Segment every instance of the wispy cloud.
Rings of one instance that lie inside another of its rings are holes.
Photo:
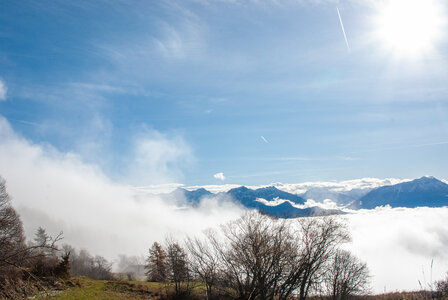
[[[134,138],[134,150],[127,168],[127,178],[134,184],[144,185],[158,183],[166,183],[173,180],[177,181],[182,179],[182,174],[181,170],[183,165],[189,164],[194,158],[190,147],[181,136],[164,134],[152,129],[146,129]]]
[[[254,189],[271,186],[274,186],[279,189],[291,193],[302,194],[311,189],[320,188],[324,188],[336,192],[345,192],[353,190],[368,190],[382,186],[396,184],[412,180],[408,179],[386,178],[384,179],[372,178],[360,178],[362,179],[357,179],[341,181],[312,181],[297,183],[283,183],[277,182],[264,185],[248,185],[247,187]],[[204,188],[214,193],[226,191],[239,186],[238,184],[224,184],[222,185],[202,185],[186,187],[188,189]]]
[[[0,101],[2,101],[6,100],[7,92],[7,87],[4,81],[0,78]]]
[[[414,148],[420,148],[427,147],[440,146],[447,145],[448,141],[435,141],[437,142],[421,143],[412,144],[408,143],[401,143],[399,144],[395,143],[387,145],[381,146],[372,146],[372,145],[367,148],[354,151],[352,153],[376,152],[382,151],[395,150]]]
[[[354,157],[350,156],[346,156],[342,155],[343,156],[322,157],[313,157],[297,156],[285,157],[255,158],[257,157],[251,159],[257,160],[276,161],[328,161],[337,160],[350,161],[359,160],[359,158]],[[251,158],[246,158],[249,159]]]
[[[177,28],[172,25],[164,23],[161,27],[161,32],[160,37],[154,37],[154,43],[156,48],[162,55],[164,57],[168,59],[182,59],[195,57],[202,52],[205,46],[202,30],[199,24],[191,21],[184,21],[183,25]]]
[[[159,17],[149,18],[140,16],[143,25],[152,29],[144,32],[135,32],[123,34],[121,39],[117,40],[98,40],[92,41],[93,47],[96,51],[99,57],[105,58],[122,69],[122,70],[131,67],[133,73],[148,73],[148,66],[153,67],[156,62],[166,62],[193,61],[202,60],[207,47],[206,28],[199,17],[187,7],[186,3],[178,4],[174,2],[160,2],[156,4],[143,5],[138,13],[132,5],[128,7],[133,14],[140,15],[141,11],[158,9],[163,17]],[[128,41],[123,44],[123,40]]]

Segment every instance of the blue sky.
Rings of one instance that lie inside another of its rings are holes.
[[[260,184],[322,180],[340,180],[367,177],[388,177],[411,178],[426,175],[447,178],[448,156],[448,97],[447,37],[441,34],[413,57],[388,47],[387,43],[376,35],[378,15],[385,1],[291,1],[105,1],[1,1],[0,13],[0,112],[16,133],[35,143],[62,153],[74,153],[84,162],[97,166],[112,180],[139,185],[175,181],[190,185],[221,183]],[[441,21],[437,26],[440,32],[446,31],[447,8],[443,1],[432,0]],[[346,46],[336,7],[341,13],[350,49]],[[226,178],[224,182],[212,176],[222,171]],[[150,177],[145,177],[145,167],[154,174]],[[420,18],[414,22],[429,22],[428,18]],[[418,32],[410,33],[418,41]],[[418,48],[412,42],[407,48]]]

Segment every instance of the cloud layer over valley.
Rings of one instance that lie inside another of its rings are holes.
[[[155,131],[143,141],[137,144],[135,161],[143,160],[155,146],[157,155],[152,155],[149,163],[144,164],[149,174],[163,173],[163,184],[141,187],[136,187],[112,181],[99,167],[83,162],[82,157],[72,153],[63,153],[49,145],[33,143],[17,134],[5,119],[0,119],[0,175],[6,179],[8,191],[13,198],[13,204],[21,215],[28,238],[32,237],[38,226],[44,226],[52,236],[64,230],[65,242],[81,248],[86,248],[93,253],[103,255],[112,261],[118,254],[137,255],[146,255],[148,248],[154,240],[163,241],[167,234],[174,234],[181,238],[187,234],[195,235],[206,229],[236,218],[244,212],[241,206],[222,196],[204,198],[196,208],[185,206],[185,199],[179,198],[171,200],[155,194],[172,190],[183,185],[169,182],[171,175],[181,173],[178,167],[179,159],[185,156],[183,147],[188,145],[181,139],[170,139],[161,133]],[[421,208],[411,209],[382,207],[375,210],[358,210],[339,217],[346,219],[353,238],[352,243],[348,247],[368,265],[373,275],[374,292],[419,288],[418,280],[424,284],[429,284],[431,275],[430,264],[434,258],[433,279],[440,279],[448,269],[448,230],[446,223],[448,216],[448,208]],[[335,183],[275,184],[278,188],[294,192],[305,192],[310,189],[323,186],[343,190],[370,188],[404,181],[397,179],[362,179]],[[215,193],[237,185],[206,186]]]

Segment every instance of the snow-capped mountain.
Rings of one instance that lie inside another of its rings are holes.
[[[226,194],[245,207],[252,209],[256,209],[266,214],[278,217],[293,217],[335,213],[335,212],[326,211],[318,207],[297,208],[293,204],[304,204],[306,200],[297,195],[282,191],[274,187],[266,187],[253,190],[243,186],[229,190]]]
[[[215,194],[203,188],[192,190],[187,190],[182,188],[178,188],[168,194],[163,194],[162,197],[169,199],[182,199],[192,206],[197,206],[201,200],[206,201],[206,197],[226,197],[247,208],[252,209],[256,209],[271,216],[282,217],[293,217],[342,213],[336,209],[327,210],[318,206],[310,207],[303,206],[306,201],[300,196],[280,190],[275,187],[266,187],[255,189],[251,189],[244,186],[231,189],[226,192],[222,192]],[[294,207],[297,205],[302,207]]]
[[[448,204],[448,184],[445,183],[433,177],[421,177],[421,178],[399,184],[381,187],[374,189],[358,200],[356,204],[359,208],[372,209],[378,206],[390,205],[392,207],[408,207],[410,208],[422,206],[434,207],[447,206]]]
[[[365,179],[351,181],[353,188],[350,188],[349,181],[342,183],[315,183],[295,184],[293,189],[287,189],[298,192],[288,192],[281,188],[287,186],[278,183],[274,186],[252,187],[240,186],[221,191],[217,190],[213,193],[202,187],[191,189],[178,188],[170,193],[161,195],[169,199],[181,199],[191,206],[196,206],[202,201],[207,201],[206,198],[220,197],[224,199],[231,199],[235,202],[249,209],[256,209],[270,215],[280,217],[291,217],[343,213],[343,208],[358,209],[372,209],[378,206],[390,205],[392,207],[414,207],[423,206],[436,207],[448,205],[448,184],[433,177],[423,177],[415,180],[393,180],[389,179],[381,180]]]

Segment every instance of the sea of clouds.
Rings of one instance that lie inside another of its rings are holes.
[[[8,191],[12,197],[13,204],[21,215],[27,236],[31,238],[39,226],[45,227],[50,234],[55,235],[63,230],[65,242],[79,248],[85,248],[94,254],[100,254],[113,261],[119,254],[136,255],[146,255],[148,247],[155,241],[163,241],[168,234],[181,238],[188,234],[197,234],[204,230],[237,218],[244,213],[244,208],[224,197],[207,198],[196,208],[184,207],[185,199],[174,199],[170,202],[156,194],[173,190],[182,184],[159,184],[151,186],[137,187],[112,181],[99,167],[83,162],[82,157],[72,153],[63,153],[48,145],[35,143],[24,138],[14,131],[6,119],[0,117],[0,175],[6,179]],[[352,234],[352,241],[347,247],[368,264],[373,276],[372,283],[375,292],[419,289],[421,285],[428,287],[433,280],[441,279],[448,270],[448,208],[421,208],[411,209],[382,207],[372,210],[351,211],[340,218],[345,219]],[[144,136],[139,142],[135,161],[139,161],[147,168],[157,168],[147,171],[165,175],[167,179],[179,170],[168,170],[169,166],[176,165],[176,161],[183,157],[181,148],[185,148],[185,143],[154,132],[149,136]],[[276,184],[280,188],[294,193],[302,192],[311,186],[331,186],[336,189],[346,190],[365,187],[373,188],[380,185],[397,183],[403,181],[398,179],[375,179],[371,178],[344,182],[289,184]],[[213,192],[226,191],[235,185],[206,186]],[[328,202],[319,205],[335,205]],[[165,152],[169,154],[168,158],[164,156]],[[157,151],[152,156],[151,151]]]

